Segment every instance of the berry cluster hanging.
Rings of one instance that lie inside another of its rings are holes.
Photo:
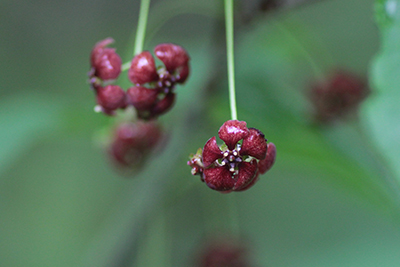
[[[258,180],[260,174],[264,174],[271,168],[275,161],[276,153],[276,146],[272,143],[268,143],[264,135],[260,130],[253,128],[247,128],[246,122],[235,120],[229,120],[222,125],[218,132],[219,138],[225,142],[222,146],[218,146],[215,137],[210,138],[206,143],[203,149],[200,148],[195,155],[191,155],[190,159],[187,164],[192,167],[192,175],[200,175],[201,181],[205,182],[208,187],[215,190],[227,193],[234,191],[243,191],[248,189],[254,185]]]
[[[176,97],[175,88],[176,84],[181,84],[185,82],[189,74],[189,56],[183,48],[175,44],[167,43],[157,45],[154,50],[154,54],[165,65],[156,67],[154,58],[149,51],[144,51],[135,56],[132,60],[128,72],[128,78],[134,84],[126,91],[114,83],[121,73],[122,67],[122,60],[115,50],[107,46],[115,42],[111,37],[97,43],[93,49],[90,58],[91,68],[88,74],[90,84],[96,96],[96,102],[95,111],[111,116],[116,115],[118,110],[134,109],[137,116],[130,121],[119,123],[114,131],[113,139],[109,147],[109,154],[115,162],[124,167],[139,168],[147,156],[156,146],[162,138],[162,130],[156,119],[173,107]]]
[[[135,116],[132,120],[119,123],[114,131],[113,139],[109,147],[109,154],[120,166],[136,168],[140,168],[148,155],[162,139],[163,132],[157,121],[158,116],[167,113],[173,106],[176,98],[175,85],[184,83],[187,79],[190,71],[188,53],[180,46],[169,43],[160,44],[155,47],[154,54],[164,65],[156,67],[154,56],[148,51],[142,51],[145,30],[149,5],[149,0],[141,3],[135,47],[135,55],[126,69],[133,86],[125,90],[114,83],[123,70],[122,60],[114,48],[107,47],[115,41],[111,37],[98,42],[92,50],[90,58],[91,68],[88,74],[90,84],[96,96],[97,103],[95,110],[110,116],[116,115],[119,110],[135,110]],[[222,192],[243,191],[253,186],[258,180],[260,175],[268,171],[275,162],[276,148],[273,143],[268,143],[264,135],[260,130],[253,128],[247,128],[247,122],[237,120],[234,73],[233,28],[233,0],[225,0],[225,12],[229,90],[231,111],[231,120],[226,121],[219,130],[218,136],[225,143],[219,147],[215,137],[210,138],[206,143],[203,149],[199,149],[195,155],[191,155],[188,164],[192,169],[192,175],[200,175],[201,179],[210,188]]]
[[[233,0],[225,0],[225,15],[227,58],[231,120],[226,121],[220,128],[218,132],[219,138],[226,143],[218,147],[215,137],[210,138],[206,143],[203,149],[198,149],[197,153],[190,155],[190,159],[187,163],[192,169],[191,173],[194,175],[200,175],[202,181],[211,189],[225,193],[243,191],[248,189],[254,185],[258,180],[260,174],[263,174],[269,170],[275,162],[276,152],[276,146],[272,143],[268,143],[264,135],[260,130],[253,128],[247,128],[247,122],[237,120],[237,114],[235,90],[234,53],[234,39]]]

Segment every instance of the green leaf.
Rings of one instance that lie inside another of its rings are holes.
[[[399,1],[379,1],[378,3],[387,5],[390,4],[395,6],[391,13],[393,20],[391,25],[382,30],[381,35],[381,48],[371,66],[371,82],[374,92],[363,107],[362,118],[365,129],[367,129],[370,137],[372,139],[377,150],[385,158],[394,174],[397,179],[397,183],[392,185],[399,195],[400,191],[399,189],[400,175],[400,166],[399,162],[400,156],[400,144],[399,140],[400,128],[400,51],[400,5]],[[377,10],[377,16],[383,16],[385,11]]]

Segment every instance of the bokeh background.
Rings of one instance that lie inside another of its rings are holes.
[[[400,238],[399,141],[400,3],[395,0],[379,1],[363,0],[287,1],[276,9],[260,10],[260,1],[236,1],[235,51],[238,113],[240,119],[263,131],[268,139],[276,144],[278,151],[276,164],[254,187],[245,192],[226,195],[211,190],[197,177],[192,176],[186,163],[188,156],[204,144],[229,117],[222,1],[171,0],[152,1],[145,47],[151,51],[157,43],[170,42],[182,45],[190,53],[192,70],[188,83],[177,88],[178,98],[174,109],[160,119],[169,137],[168,143],[151,157],[141,171],[126,176],[117,171],[109,161],[101,141],[115,119],[93,112],[94,96],[86,81],[89,68],[89,54],[96,41],[112,36],[116,41],[115,46],[125,62],[131,59],[140,1],[115,0],[55,1],[2,0],[0,6],[0,266],[8,267],[81,266],[85,267],[172,266],[195,266],[199,251],[209,238],[224,236],[238,238],[233,226],[231,207],[236,205],[241,241],[248,249],[250,266],[325,266],[355,267],[400,266]],[[306,96],[311,83],[325,77],[334,69],[344,69],[368,79],[372,92],[357,114],[328,125],[316,125],[310,122],[311,103]],[[123,76],[118,82],[126,88],[129,84]]]

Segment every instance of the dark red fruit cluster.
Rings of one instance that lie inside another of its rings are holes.
[[[154,57],[148,51],[144,51],[133,58],[127,75],[134,86],[125,91],[120,86],[112,84],[119,76],[122,70],[122,62],[120,56],[116,53],[115,49],[107,47],[115,41],[110,37],[97,43],[91,52],[90,59],[91,68],[88,74],[90,84],[96,95],[97,105],[94,110],[110,115],[115,115],[117,110],[124,109],[131,107],[136,110],[137,117],[133,116],[129,121],[118,125],[115,131],[108,150],[111,157],[118,166],[139,169],[143,164],[148,155],[162,139],[163,134],[155,119],[172,108],[176,95],[174,91],[175,85],[185,82],[189,74],[189,56],[183,48],[177,45],[168,43],[157,45],[154,51],[157,58],[161,60],[164,66],[156,68]]]
[[[154,121],[149,122],[143,121],[138,121],[134,123],[125,122],[117,126],[114,134],[114,138],[109,148],[109,154],[118,166],[140,169],[151,151],[152,151],[162,138],[162,131],[159,125]]]
[[[314,106],[314,116],[316,121],[324,123],[347,116],[350,113],[356,111],[360,103],[365,99],[369,92],[369,90],[364,80],[351,73],[343,71],[336,71],[325,81],[317,83],[311,87],[310,98]]]
[[[200,267],[249,267],[250,265],[247,258],[247,252],[244,247],[241,246],[230,240],[224,241],[215,241],[207,244],[207,245],[199,256],[199,260],[197,266]]]
[[[90,83],[96,94],[97,102],[96,111],[101,111],[109,115],[113,115],[116,109],[124,109],[127,105],[125,91],[120,87],[116,85],[109,85],[113,80],[117,79],[121,72],[121,68],[122,62],[120,56],[115,51],[115,49],[106,47],[115,41],[111,38],[108,38],[97,43],[93,49],[90,58],[91,68],[88,74]]]
[[[174,88],[177,83],[184,83],[189,75],[189,57],[184,49],[178,45],[170,44],[161,44],[155,47],[154,52],[157,58],[163,62],[164,66],[157,68],[153,57],[150,52],[144,51],[133,58],[128,74],[129,79],[135,86],[128,89],[127,93],[129,102],[137,109],[139,118],[147,119],[156,117],[166,112],[173,106],[175,99],[175,95]]]
[[[115,49],[106,47],[115,41],[111,37],[97,43],[93,49],[90,56],[91,68],[88,74],[90,83],[96,94],[97,102],[96,111],[100,111],[108,115],[115,115],[115,111],[119,109],[124,109],[128,106],[134,106],[137,112],[138,118],[148,120],[156,118],[160,115],[165,113],[171,109],[174,103],[176,96],[174,89],[176,84],[181,84],[185,82],[189,74],[189,56],[183,48],[177,45],[168,43],[158,45],[154,50],[156,57],[162,61],[165,66],[157,68],[153,57],[148,51],[144,51],[133,58],[128,73],[129,80],[136,86],[129,88],[126,93],[120,86],[110,84],[120,75],[122,62]]]
[[[229,120],[222,125],[218,132],[219,138],[226,143],[220,147],[218,146],[215,137],[210,138],[205,145],[202,151],[200,148],[195,155],[191,155],[188,165],[192,166],[192,175],[199,174],[209,188],[227,193],[233,191],[243,191],[248,189],[256,183],[260,174],[263,174],[271,168],[275,160],[276,154],[276,146],[272,143],[268,143],[263,133],[255,128],[247,128],[246,122],[235,120]]]

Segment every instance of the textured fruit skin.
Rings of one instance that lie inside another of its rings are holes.
[[[139,86],[134,86],[136,87],[132,87],[127,90],[127,94],[128,102],[132,105],[139,111],[144,111],[152,109],[154,105],[155,105],[158,99],[158,97],[159,91],[155,89],[150,89],[145,87]]]
[[[154,59],[150,52],[144,51],[133,58],[131,65],[128,72],[128,76],[131,82],[136,85],[142,85],[148,83],[157,81],[159,79]]]
[[[180,84],[185,82],[189,74],[189,57],[186,51],[181,47],[175,44],[165,43],[155,47],[154,52],[156,56],[163,62],[164,66],[157,68],[153,57],[149,51],[144,51],[137,55],[132,59],[128,74],[129,79],[136,86],[128,89],[128,101],[137,109],[139,118],[145,120],[151,120],[167,112],[173,107],[176,97],[174,89],[176,84]]]
[[[122,67],[122,61],[114,48],[107,47],[115,41],[111,38],[107,38],[98,42],[93,48],[90,55],[90,69],[88,73],[89,83],[96,97],[95,111],[103,113],[110,116],[119,115],[118,122],[107,145],[109,158],[121,169],[137,170],[141,168],[150,154],[163,140],[165,135],[155,119],[169,111],[174,105],[176,99],[175,86],[185,82],[190,72],[189,57],[186,51],[178,45],[165,43],[155,47],[154,54],[162,62],[163,66],[157,67],[153,55],[147,51],[141,52],[132,59],[127,74],[133,86],[125,90],[119,86],[114,84],[121,73]],[[126,111],[118,113],[119,109]]]
[[[272,167],[275,162],[276,156],[276,146],[272,143],[268,143],[267,149],[267,153],[265,158],[259,161],[259,166],[258,164],[259,169],[259,173],[262,174],[266,173]]]
[[[154,52],[157,57],[158,58],[163,62],[168,72],[172,73],[177,70],[179,70],[184,67],[188,66],[189,57],[186,51],[180,46],[173,44],[169,43],[165,43],[156,46]]]
[[[156,46],[154,50],[155,55],[165,65],[158,68],[156,67],[154,58],[149,51],[143,51],[134,57],[128,70],[128,77],[134,85],[125,92],[121,87],[111,84],[120,76],[122,65],[121,59],[114,49],[107,47],[115,41],[111,38],[107,38],[98,42],[91,51],[90,60],[91,68],[88,74],[91,87],[95,93],[97,105],[94,111],[101,112],[107,115],[116,115],[117,109],[124,109],[128,106],[134,106],[138,119],[150,121],[169,111],[174,105],[176,98],[175,88],[176,84],[181,84],[185,82],[190,72],[189,57],[186,51],[180,46],[169,43],[164,43]]]
[[[99,79],[104,81],[117,79],[121,71],[122,62],[120,56],[116,53],[115,49],[106,47],[115,41],[111,38],[107,38],[97,43],[93,49],[91,53],[90,61],[92,69],[91,68],[90,74],[95,77],[99,78]]]
[[[314,120],[321,123],[326,123],[338,119],[344,118],[351,113],[354,113],[357,109],[360,103],[366,98],[369,93],[369,90],[364,80],[349,72],[341,70],[337,70],[330,75],[327,80],[314,84],[311,88],[309,96],[314,108]]]
[[[155,55],[163,62],[164,66],[157,70],[154,59],[149,51],[144,51],[134,57],[131,62],[131,65],[128,72],[128,76],[131,82],[135,85],[143,85],[147,83],[156,83],[157,87],[169,88],[173,87],[176,83],[184,83],[189,73],[189,57],[186,51],[180,46],[169,43],[165,43],[156,46],[154,50]]]
[[[109,147],[109,155],[114,162],[120,167],[134,169],[140,169],[144,163],[147,157],[161,141],[163,134],[161,127],[154,121],[148,122],[138,121],[134,123],[133,122],[123,123],[118,125],[114,133],[114,137]]]
[[[96,87],[97,102],[101,109],[104,113],[112,115],[114,111],[121,108],[122,109],[126,107],[127,105],[126,98],[126,94],[124,90],[120,87],[116,85],[108,85],[104,87]]]
[[[208,140],[202,150],[200,148],[196,155],[191,156],[187,164],[192,167],[192,175],[199,174],[201,178],[211,189],[222,192],[242,191],[246,190],[255,184],[258,179],[259,175],[264,173],[271,168],[275,160],[276,154],[276,148],[274,144],[270,143],[268,144],[263,133],[259,130],[254,128],[247,128],[246,122],[235,120],[229,120],[222,125],[218,132],[219,138],[226,143],[221,147],[217,145],[216,137],[213,137]]]
[[[88,72],[89,82],[96,95],[97,106],[95,107],[95,111],[102,112],[107,115],[115,115],[117,109],[125,109],[127,105],[125,92],[120,86],[110,84],[118,78],[121,72],[122,62],[120,56],[116,53],[114,48],[106,47],[115,41],[111,38],[106,38],[106,39],[99,41],[94,47],[91,52],[90,58],[91,70]]]

